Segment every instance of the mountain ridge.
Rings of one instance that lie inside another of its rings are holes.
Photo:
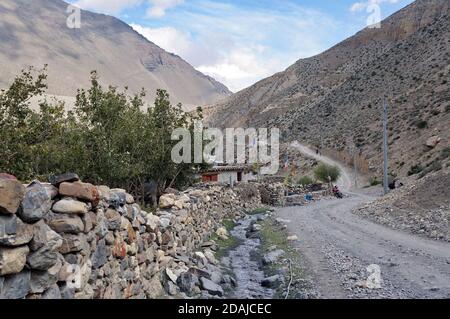
[[[282,131],[283,141],[287,142],[298,139],[311,145],[322,145],[335,151],[344,151],[349,155],[355,147],[363,154],[369,167],[373,167],[372,173],[379,174],[381,147],[380,106],[384,94],[393,107],[390,117],[391,122],[390,143],[393,150],[393,173],[407,175],[412,166],[419,164],[441,165],[440,152],[447,154],[449,132],[444,123],[450,122],[448,88],[450,44],[449,39],[449,21],[450,2],[443,0],[418,0],[382,21],[381,29],[365,29],[318,55],[310,58],[300,60],[285,70],[233,95],[205,112],[208,125],[223,127],[279,127]],[[415,150],[434,135],[438,135],[442,142],[428,153],[427,149],[419,154],[403,149],[405,145]],[[418,128],[416,122],[426,120],[428,127]],[[414,133],[414,140],[408,140],[408,132]],[[449,160],[447,155],[443,163]]]
[[[20,71],[28,66],[42,67],[48,63],[49,94],[60,96],[75,96],[77,87],[89,88],[89,73],[94,70],[98,72],[102,84],[116,86],[120,88],[128,87],[132,93],[137,93],[143,88],[147,89],[149,103],[153,100],[157,88],[167,89],[174,103],[182,102],[187,108],[213,103],[231,94],[226,86],[195,69],[180,57],[172,53],[167,52],[134,30],[126,23],[114,17],[81,10],[81,29],[69,29],[66,24],[67,16],[66,9],[69,4],[61,0],[37,0],[32,2],[25,0],[5,0],[0,3],[0,39],[3,43],[0,47],[0,61],[3,65],[0,77],[0,87],[6,87]]]

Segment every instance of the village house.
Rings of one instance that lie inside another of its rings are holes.
[[[201,173],[202,182],[207,183],[215,183],[213,182],[233,184],[240,182],[246,182],[258,179],[258,174],[252,166],[246,165],[227,165],[225,166],[215,166]]]

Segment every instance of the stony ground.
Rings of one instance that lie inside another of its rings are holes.
[[[290,234],[299,237],[295,244],[302,257],[303,267],[311,274],[321,297],[328,298],[450,298],[450,244],[444,241],[435,241],[384,226],[354,214],[354,210],[362,206],[367,209],[391,198],[397,198],[394,192],[390,197],[380,199],[380,190],[375,188],[347,191],[346,196],[343,200],[334,199],[322,200],[307,206],[282,208],[275,212],[275,216],[285,224]],[[418,190],[431,196],[420,195],[423,201],[434,202],[446,198],[439,195],[433,195],[432,189],[421,186],[412,190],[405,185],[403,199],[412,206],[416,201],[412,199]],[[380,268],[381,287],[377,289],[369,289],[370,278],[373,278],[373,265]],[[348,189],[350,173],[343,167],[343,175],[339,183],[343,189]],[[440,177],[433,180],[436,187],[441,193],[446,191],[442,187],[448,184],[448,179]],[[442,230],[445,226],[440,219],[435,218],[426,222]],[[420,211],[411,209],[409,216],[415,216],[423,222]],[[400,225],[401,220],[394,213],[389,219]],[[307,148],[302,147],[304,153],[310,153]],[[332,164],[332,160],[326,160]]]
[[[429,175],[421,180],[413,178],[405,182],[405,186],[398,189],[388,195],[358,209],[354,211],[358,215],[369,219],[392,228],[427,237],[432,239],[450,241],[450,169]]]

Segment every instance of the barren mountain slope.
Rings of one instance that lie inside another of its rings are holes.
[[[179,57],[165,51],[147,40],[136,32],[127,24],[115,18],[86,11],[81,11],[81,29],[68,29],[66,22],[68,15],[66,11],[68,4],[60,0],[1,0],[0,5],[0,87],[6,87],[22,68],[31,65],[41,68],[44,64],[48,64],[49,82],[49,94],[65,96],[75,96],[77,88],[89,86],[89,75],[92,70],[97,70],[103,83],[123,87],[127,86],[132,93],[137,92],[144,86],[149,94],[148,100],[152,101],[157,88],[168,89],[174,103],[181,102],[189,107],[213,103],[231,94],[226,87],[213,79],[200,73]]]
[[[450,55],[450,2],[446,0],[419,0],[383,21],[381,29],[366,29],[318,56],[301,60],[286,70],[260,82],[249,88],[234,95],[207,112],[210,125],[227,126],[275,126],[281,128],[285,142],[298,139],[311,144],[320,144],[321,135],[324,140],[324,147],[348,153],[354,146],[358,147],[366,165],[375,173],[381,159],[381,116],[382,96],[386,96],[390,106],[390,141],[393,172],[404,175],[411,171],[432,171],[448,163],[449,151],[450,96],[449,89]],[[431,136],[438,136],[442,140],[435,148],[423,145]],[[420,165],[419,170],[410,170],[415,165]]]

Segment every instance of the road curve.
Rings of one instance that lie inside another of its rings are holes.
[[[349,193],[344,200],[332,199],[318,201],[306,206],[281,208],[275,212],[276,216],[286,221],[289,233],[298,237],[296,245],[304,260],[306,271],[312,276],[318,290],[323,298],[450,298],[450,243],[434,241],[408,234],[377,224],[353,214],[352,210],[363,204],[374,200],[379,196],[380,190],[376,193],[359,191]],[[380,266],[382,283],[380,289],[368,289],[364,284],[370,275],[366,268],[370,265]],[[301,145],[297,148],[308,155],[333,165],[343,166],[330,159],[318,155]],[[344,190],[351,186],[351,179],[345,169],[340,184]]]

